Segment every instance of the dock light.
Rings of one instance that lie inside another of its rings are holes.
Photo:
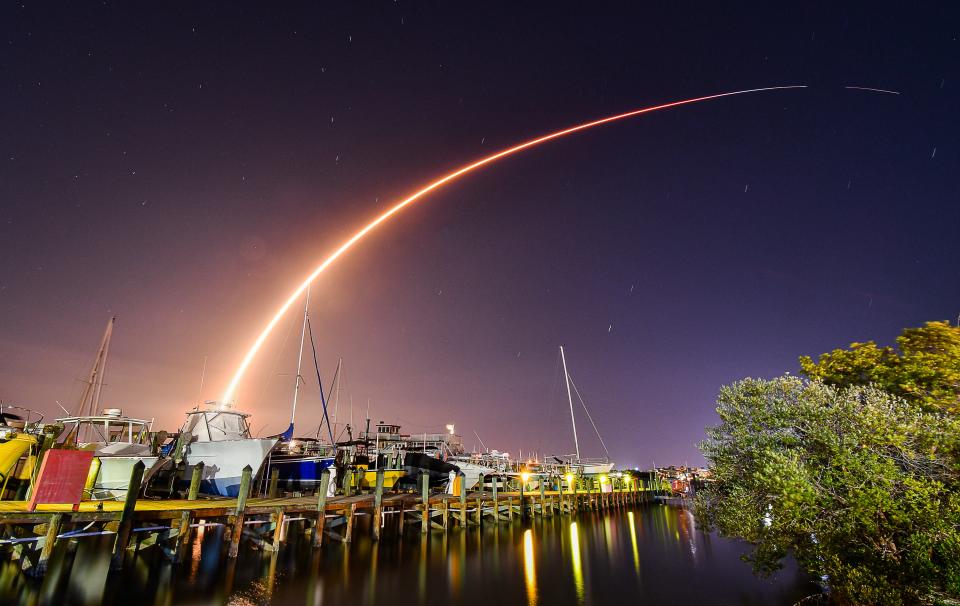
[[[573,484],[574,478],[573,474],[567,474],[565,475],[568,485],[572,486]]]
[[[454,435],[455,428],[455,424],[448,424],[447,423],[446,428],[450,435]]]
[[[610,480],[609,479],[606,475],[602,475],[600,478],[601,485],[606,483]]]
[[[521,479],[524,484],[526,484],[530,478],[530,474],[527,472],[522,472],[521,475]]]

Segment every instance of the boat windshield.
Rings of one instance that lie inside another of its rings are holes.
[[[184,427],[184,431],[188,431],[200,441],[217,441],[241,439],[245,439],[250,437],[249,427],[246,419],[247,415],[242,412],[222,411],[199,411],[189,412]]]
[[[142,420],[109,416],[86,416],[84,417],[72,417],[56,419],[57,421],[72,426],[68,432],[65,441],[73,440],[80,443],[122,443],[141,444],[149,442],[149,422]]]

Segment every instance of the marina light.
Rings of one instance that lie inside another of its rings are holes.
[[[530,477],[530,473],[525,471],[521,473],[521,480],[525,485],[528,481]]]
[[[567,482],[569,486],[573,485],[574,478],[573,474],[572,474],[567,473],[565,477]]]
[[[603,484],[607,483],[609,480],[608,476],[604,475],[601,475],[600,478],[600,483]]]

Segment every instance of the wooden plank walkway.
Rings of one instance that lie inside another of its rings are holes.
[[[384,492],[381,473],[374,491],[362,494],[325,497],[327,476],[317,496],[266,498],[198,498],[196,481],[192,484],[189,499],[165,500],[137,499],[136,492],[125,501],[85,501],[74,511],[72,505],[42,505],[30,512],[26,501],[0,501],[0,546],[12,546],[11,558],[22,562],[23,569],[33,575],[43,575],[55,542],[96,534],[115,534],[114,567],[123,567],[127,552],[158,545],[171,560],[178,561],[184,557],[194,529],[208,526],[223,527],[229,557],[236,557],[242,542],[270,552],[279,550],[288,533],[298,531],[311,537],[311,544],[318,549],[325,539],[349,543],[358,529],[358,519],[369,518],[370,523],[361,525],[378,541],[384,529],[401,536],[407,526],[418,526],[421,533],[440,531],[447,534],[452,526],[464,527],[567,514],[583,510],[602,510],[629,506],[651,501],[654,493],[634,487],[611,490],[550,491],[543,489],[521,492],[475,491],[460,495],[432,494],[424,482],[419,492]],[[240,495],[249,495],[250,476],[241,484]]]

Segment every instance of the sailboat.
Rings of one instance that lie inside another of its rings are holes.
[[[597,428],[585,404],[569,374],[566,362],[564,348],[560,346],[560,353],[562,364],[573,432],[575,451],[575,455],[560,456],[554,458],[567,467],[569,472],[581,475],[600,475],[608,473],[613,469],[614,464],[609,458],[609,453]],[[571,386],[578,396],[579,400],[607,455],[602,458],[582,458],[580,450],[573,404]]]
[[[333,434],[327,416],[326,401],[320,376],[309,317],[310,288],[306,292],[294,390],[290,421],[288,429],[278,436],[280,441],[268,457],[265,478],[270,476],[276,470],[280,487],[293,491],[309,491],[319,487],[322,471],[333,466],[335,459]],[[301,372],[304,345],[308,330],[313,351],[323,410],[323,417],[326,422],[330,441],[328,445],[324,445],[319,439],[319,427],[316,438],[294,438],[296,408],[303,379]],[[337,366],[334,381],[339,380],[342,360]]]
[[[100,407],[109,350],[116,317],[112,317],[108,322],[96,357],[77,409],[77,414],[55,419],[67,428],[59,447],[94,450],[94,457],[86,489],[91,499],[121,499],[126,496],[132,469],[137,462],[142,462],[148,470],[159,460],[151,445],[150,432],[151,421],[125,417],[119,408],[104,408],[97,414]]]

